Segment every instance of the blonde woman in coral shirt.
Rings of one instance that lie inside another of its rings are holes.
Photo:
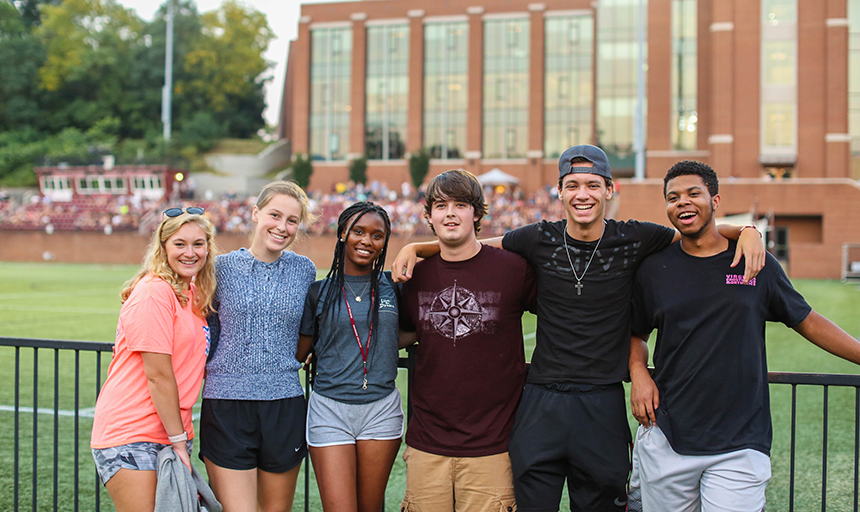
[[[209,343],[209,332],[205,317],[210,312],[215,286],[213,228],[199,207],[165,209],[162,222],[151,239],[143,266],[136,276],[124,285],[113,358],[96,406],[91,445],[98,472],[119,512],[153,511],[155,502],[157,454],[162,448],[172,444],[180,460],[191,470],[190,453],[193,436],[192,409],[200,391]]]

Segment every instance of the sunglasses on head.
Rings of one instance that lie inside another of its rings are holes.
[[[177,217],[184,213],[187,213],[191,215],[202,215],[204,212],[204,208],[195,206],[193,207],[179,208],[175,207],[173,208],[169,208],[163,211],[163,214],[168,217]]]

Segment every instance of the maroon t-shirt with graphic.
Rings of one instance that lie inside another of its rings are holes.
[[[464,261],[449,262],[437,255],[417,263],[412,279],[403,285],[400,321],[403,330],[416,331],[418,342],[417,360],[411,389],[413,413],[407,429],[406,443],[413,448],[436,455],[478,457],[506,452],[511,429],[526,376],[521,321],[523,312],[531,308],[535,298],[535,278],[530,265],[519,255],[485,245],[476,256]]]

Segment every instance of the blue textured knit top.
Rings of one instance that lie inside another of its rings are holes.
[[[217,257],[215,263],[217,282],[215,298],[218,302],[218,319],[220,323],[220,336],[214,356],[207,364],[202,397],[208,399],[253,400],[277,400],[304,394],[297,374],[302,365],[295,357],[306,292],[316,276],[316,269],[309,258],[285,251],[279,259],[271,263],[260,262],[245,248]]]

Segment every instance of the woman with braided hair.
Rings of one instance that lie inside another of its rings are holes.
[[[323,510],[377,512],[382,508],[385,487],[401,442],[403,419],[400,394],[395,387],[398,352],[398,292],[389,274],[383,272],[390,233],[390,222],[386,211],[374,203],[358,202],[345,209],[338,219],[338,238],[330,271],[326,278],[313,284],[308,294],[301,326],[297,360],[304,361],[311,349],[316,350],[317,360],[314,387],[308,406],[307,442],[319,487]]]

